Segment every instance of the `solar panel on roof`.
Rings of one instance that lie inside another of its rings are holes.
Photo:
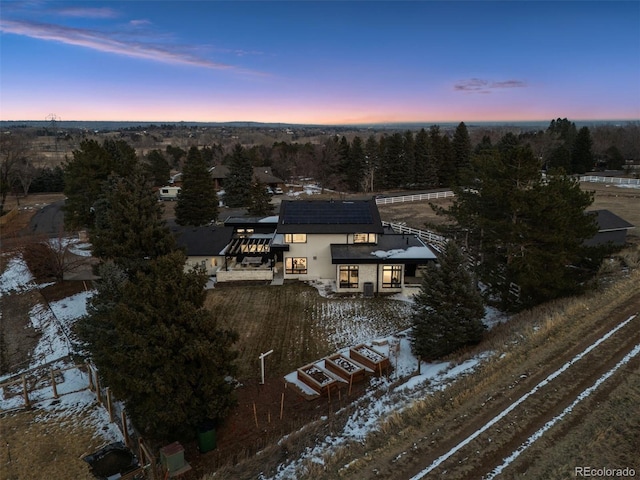
[[[373,220],[368,202],[324,202],[314,201],[312,202],[292,202],[287,204],[284,214],[283,224],[371,224]]]

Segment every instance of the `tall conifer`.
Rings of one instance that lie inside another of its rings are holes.
[[[175,209],[176,221],[179,225],[186,225],[197,226],[206,225],[218,219],[218,199],[214,187],[214,181],[198,148],[194,146],[189,150],[183,171],[181,188]]]

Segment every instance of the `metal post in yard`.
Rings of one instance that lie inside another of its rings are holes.
[[[265,370],[264,361],[265,357],[273,353],[273,349],[265,353],[260,354],[259,358],[261,362],[261,384],[264,385],[265,381]]]

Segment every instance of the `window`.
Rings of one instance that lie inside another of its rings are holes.
[[[285,270],[287,274],[307,274],[307,257],[289,257],[285,259]]]
[[[236,231],[238,237],[240,238],[244,238],[254,233],[254,229],[252,228],[238,228]]]
[[[285,234],[285,243],[306,243],[307,241],[307,235],[305,234]]]
[[[354,243],[371,243],[375,244],[376,242],[376,234],[374,233],[355,233],[354,236]]]
[[[339,284],[340,288],[356,288],[360,285],[358,281],[359,273],[358,266],[354,265],[340,265],[339,268]]]
[[[384,265],[383,267],[382,284],[383,288],[398,288],[401,286],[402,270],[402,265]]]

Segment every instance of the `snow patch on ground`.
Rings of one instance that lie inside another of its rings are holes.
[[[0,377],[0,382],[18,378],[23,374],[40,379],[35,388],[29,392],[29,399],[33,407],[38,409],[44,414],[37,416],[40,421],[54,418],[70,425],[81,424],[89,427],[107,442],[123,441],[122,435],[116,424],[111,422],[106,409],[98,404],[95,394],[88,389],[89,379],[85,372],[75,367],[69,356],[73,351],[73,341],[72,326],[78,318],[86,314],[86,302],[93,295],[94,291],[86,291],[46,305],[42,304],[35,305],[30,312],[31,326],[42,335],[32,354],[29,366],[23,370]],[[18,256],[11,259],[0,277],[0,295],[4,296],[10,293],[20,293],[38,288],[22,258]],[[0,386],[0,411],[7,411],[23,407],[22,383]],[[52,368],[56,371],[56,389],[59,398],[55,398],[49,375]],[[82,244],[74,244],[81,251],[87,247]]]

